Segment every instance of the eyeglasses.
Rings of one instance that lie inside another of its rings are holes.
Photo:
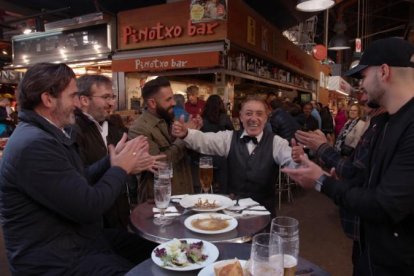
[[[116,100],[117,96],[115,95],[104,95],[100,96],[89,96],[92,97],[97,97],[102,99],[106,101],[115,100]]]

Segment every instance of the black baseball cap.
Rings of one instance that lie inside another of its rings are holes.
[[[362,55],[359,64],[344,74],[348,76],[356,78],[362,78],[361,73],[362,70],[370,66],[379,66],[383,64],[386,64],[392,67],[414,67],[414,45],[409,42],[399,38],[386,38],[384,39],[376,40],[368,46]]]

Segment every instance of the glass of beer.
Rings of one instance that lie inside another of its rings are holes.
[[[299,245],[299,234],[298,221],[294,218],[280,216],[282,217],[277,217],[272,220],[270,232],[278,235],[283,239],[282,244],[284,256],[284,276],[294,276],[297,266],[298,261]]]
[[[200,182],[202,190],[202,192],[208,193],[212,189],[213,171],[213,162],[212,157],[208,156],[204,156],[199,158],[199,170]]]
[[[251,254],[248,266],[248,270],[251,275],[258,276],[283,276],[283,254],[282,241],[281,237],[273,233],[262,233],[254,236],[252,241],[252,245]]]

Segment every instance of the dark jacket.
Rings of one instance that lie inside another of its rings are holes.
[[[357,266],[358,275],[414,275],[414,187],[413,183],[414,173],[414,98],[392,116],[385,114],[379,116],[377,123],[379,130],[375,135],[370,146],[369,164],[364,176],[355,178],[354,181],[345,181],[338,183],[332,179],[325,180],[322,191],[333,199],[336,203],[357,215],[361,218],[362,228],[362,240],[363,248],[361,260]]]
[[[274,133],[290,142],[293,137],[294,139],[294,134],[299,128],[300,130],[300,126],[298,123],[288,112],[281,108],[276,108],[278,109],[273,110],[269,118],[269,122],[271,126],[273,133]]]
[[[89,166],[108,155],[108,151],[104,141],[95,123],[88,118],[79,108],[75,113],[76,117],[76,142],[80,156],[85,166]],[[104,215],[104,224],[105,228],[126,228],[129,221],[130,208],[129,206],[127,190],[125,184],[123,191],[117,199],[114,204]],[[108,120],[108,130],[107,143],[115,146],[122,137],[123,133],[128,131],[116,125],[110,120]]]
[[[112,204],[123,188],[127,172],[118,167],[111,167],[107,158],[96,163],[85,171],[72,139],[67,137],[63,132],[33,111],[21,110],[19,117],[21,122],[9,140],[2,158],[0,168],[0,210],[6,248],[11,271],[15,275],[61,275],[71,272],[82,257],[90,251],[100,252],[109,252],[108,248],[100,244],[104,248],[98,248],[91,245],[96,241],[102,238],[101,219],[103,214]],[[69,128],[66,133],[71,133]],[[94,186],[88,185],[95,182]]]
[[[302,113],[295,117],[295,118],[298,123],[303,131],[313,131],[319,128],[318,125],[318,121],[311,115],[308,117],[307,117]]]

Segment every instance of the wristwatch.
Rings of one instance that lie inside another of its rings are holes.
[[[322,174],[316,181],[315,186],[315,191],[316,189],[319,193],[320,192],[323,185],[323,183],[328,176],[326,174]]]

